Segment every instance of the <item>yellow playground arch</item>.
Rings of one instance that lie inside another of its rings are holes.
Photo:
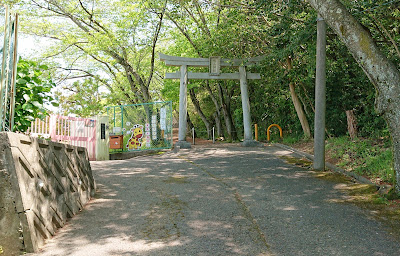
[[[280,138],[283,138],[283,134],[282,129],[279,125],[275,124],[270,125],[267,129],[267,140],[269,143],[270,139],[270,129],[275,126],[276,127],[279,129],[280,134]]]

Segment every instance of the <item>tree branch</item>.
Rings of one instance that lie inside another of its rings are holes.
[[[154,71],[155,59],[155,48],[158,40],[159,34],[161,30],[162,24],[163,19],[166,8],[166,2],[162,12],[160,15],[160,19],[157,25],[154,37],[153,38],[152,50],[151,65],[151,69],[149,75],[149,77],[146,84],[147,88],[149,87],[153,76]]]

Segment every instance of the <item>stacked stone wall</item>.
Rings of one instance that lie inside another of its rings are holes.
[[[79,147],[33,138],[22,134],[9,133],[1,132],[0,137],[0,255],[19,255],[24,252],[35,252],[43,245],[45,240],[54,235],[57,229],[63,227],[67,220],[79,212],[95,193],[95,182],[93,177],[87,152],[85,148]]]

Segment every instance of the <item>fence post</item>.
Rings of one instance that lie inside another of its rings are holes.
[[[193,145],[195,145],[195,128],[193,127],[192,129],[192,133]]]
[[[213,127],[212,130],[212,139],[214,145],[215,143],[215,127]]]
[[[255,141],[258,141],[258,126],[259,125],[255,124]]]
[[[57,116],[55,115],[50,115],[49,133],[49,134],[52,141],[56,141],[57,129]]]

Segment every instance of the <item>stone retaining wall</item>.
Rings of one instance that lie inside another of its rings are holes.
[[[24,252],[35,252],[44,244],[44,240],[54,235],[55,231],[63,226],[67,220],[79,212],[95,193],[95,184],[86,149],[69,145],[33,138],[20,134],[1,132],[0,137],[0,255],[19,255]]]

